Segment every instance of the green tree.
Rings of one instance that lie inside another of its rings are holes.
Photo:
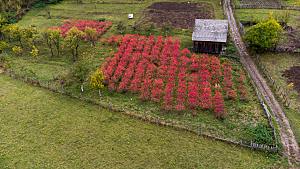
[[[20,29],[21,33],[21,42],[22,40],[24,45],[25,44],[29,46],[30,49],[33,46],[37,46],[37,40],[39,39],[39,35],[40,35],[36,27],[34,26],[28,26],[30,27],[22,28]]]
[[[90,42],[92,46],[95,46],[95,44],[98,39],[98,35],[96,29],[88,27],[84,30],[86,37],[85,35],[86,40]]]
[[[75,62],[78,58],[78,51],[80,43],[84,37],[85,35],[85,33],[84,32],[79,30],[75,27],[74,27],[69,30],[65,39],[67,46],[71,49],[73,61]]]
[[[60,55],[61,44],[62,38],[61,34],[59,29],[49,29],[44,32],[43,33],[43,38],[45,39],[46,43],[49,48],[51,52],[51,56],[53,57],[54,56],[54,52],[53,51],[55,46],[57,53],[58,58]]]
[[[281,26],[274,18],[270,17],[269,19],[261,22],[249,28],[250,29],[246,32],[245,39],[249,46],[254,50],[259,52],[268,50],[274,48],[278,43],[282,35],[283,30]]]
[[[126,26],[125,26],[124,22],[121,21],[117,23],[119,24],[116,25],[117,32],[120,34],[125,34],[126,30]]]
[[[8,38],[9,41],[17,41],[22,48],[23,48],[22,37],[22,32],[20,27],[15,24],[11,24],[11,25],[6,26],[3,31],[4,32],[4,36],[7,38]]]
[[[3,51],[9,47],[9,44],[7,42],[3,41],[0,40],[0,55],[2,52]]]

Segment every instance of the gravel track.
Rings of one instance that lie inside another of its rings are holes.
[[[248,53],[240,35],[239,30],[236,23],[231,4],[230,0],[223,0],[223,5],[224,11],[228,19],[230,28],[230,32],[234,42],[239,51],[241,63],[243,64],[259,91],[265,100],[271,111],[275,117],[279,125],[280,131],[280,139],[283,145],[283,149],[284,149],[283,153],[287,156],[289,163],[291,164],[295,162],[300,162],[300,154],[298,144],[292,131],[288,120],[283,110],[270,89],[265,80],[259,72],[252,59]]]

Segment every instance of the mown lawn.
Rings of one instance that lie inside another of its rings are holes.
[[[27,85],[21,82],[13,80],[3,75],[0,75],[0,82],[1,86],[0,91],[0,136],[1,140],[0,149],[0,168],[121,168],[240,168],[285,168],[286,162],[277,156],[258,152],[207,139],[185,132],[157,126],[126,117],[119,114],[104,109],[100,109],[96,106],[85,103],[41,89]]]

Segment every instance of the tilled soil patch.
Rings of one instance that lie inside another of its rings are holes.
[[[169,25],[176,28],[180,28],[189,29],[193,28],[195,20],[196,19],[211,19],[215,17],[214,13],[214,9],[212,5],[207,3],[191,3],[163,2],[157,2],[159,3],[154,3],[150,6],[148,7],[146,11],[146,15],[150,22],[152,22],[159,26]]]
[[[284,34],[287,40],[283,42],[277,46],[276,51],[281,52],[294,52],[300,49],[300,30],[296,29],[291,28],[293,27],[288,27],[288,28]]]
[[[289,83],[293,83],[294,85],[295,90],[297,90],[297,91],[300,95],[300,66],[294,66],[289,69],[284,71],[283,76],[287,78],[287,82]]]

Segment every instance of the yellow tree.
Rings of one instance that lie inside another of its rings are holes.
[[[100,99],[101,97],[101,90],[104,86],[103,81],[104,83],[104,76],[103,72],[99,69],[98,69],[90,75],[90,84],[92,88],[97,89],[98,89],[99,95]]]

